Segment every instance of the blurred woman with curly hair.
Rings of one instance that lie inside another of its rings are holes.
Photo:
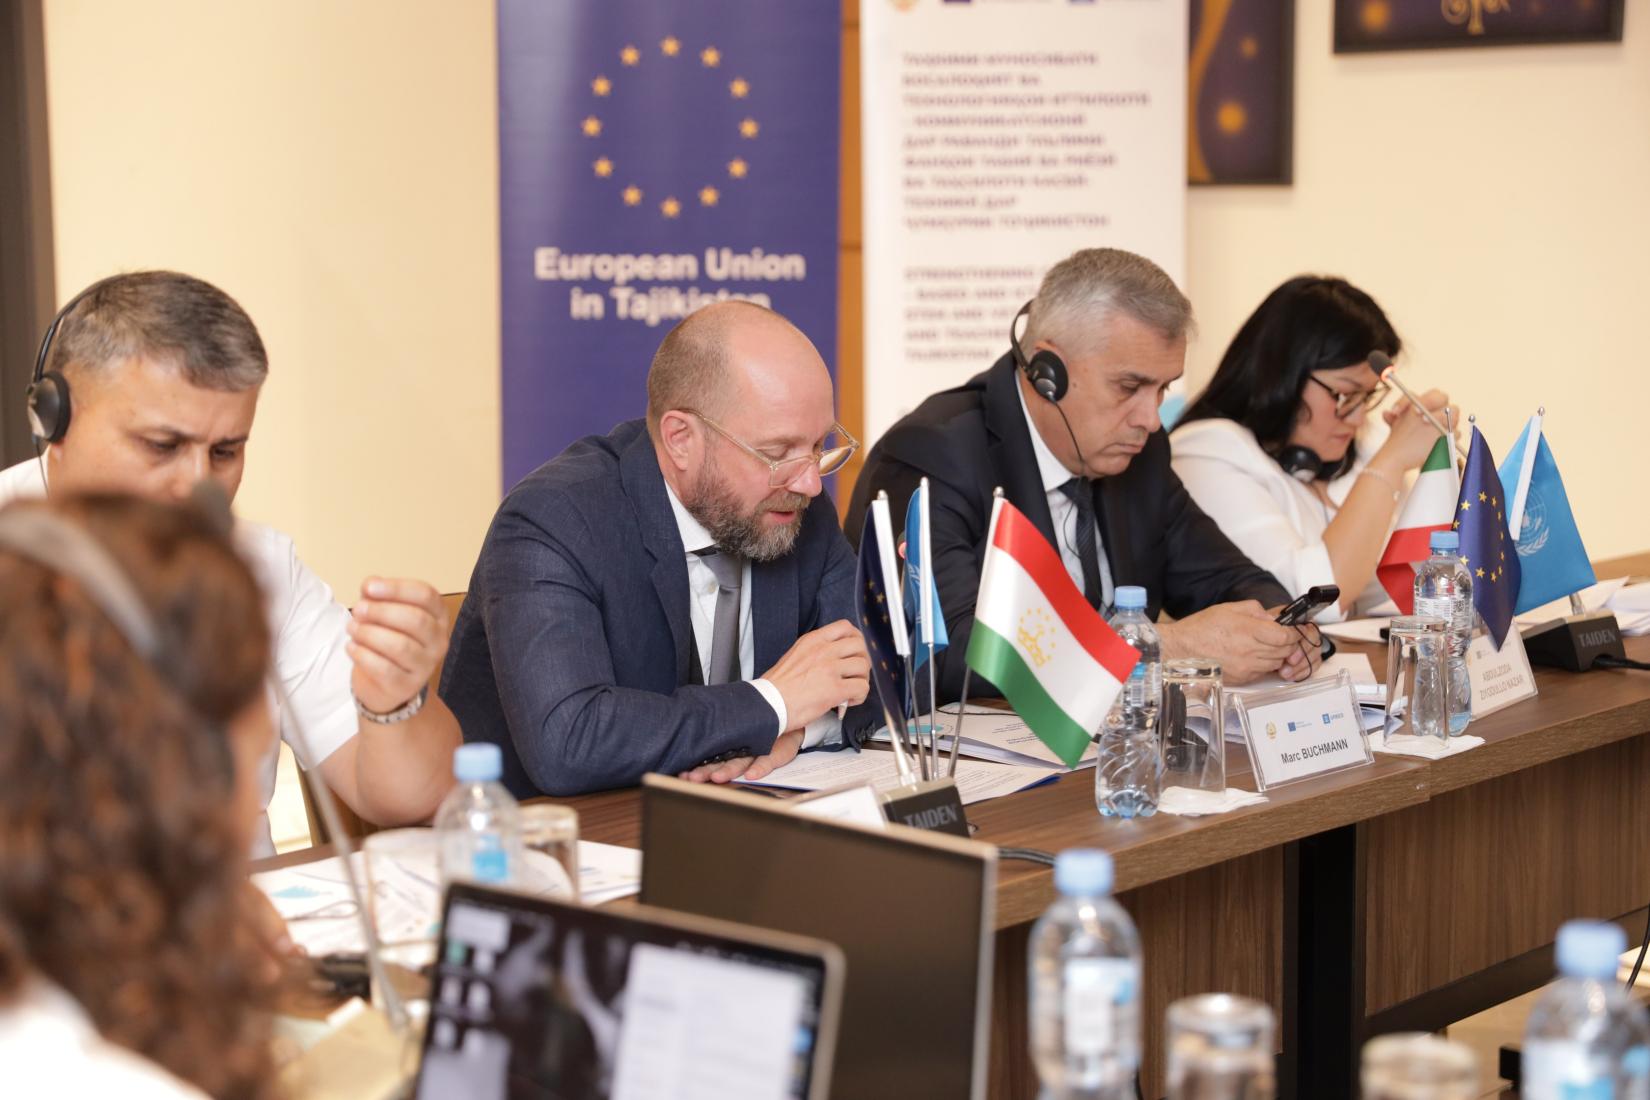
[[[262,685],[270,648],[259,589],[219,526],[204,513],[114,496],[15,504],[0,512],[0,894],[0,1076],[5,1096],[262,1097],[272,1078],[259,951],[248,929],[247,853],[260,806],[254,765],[272,735]]]

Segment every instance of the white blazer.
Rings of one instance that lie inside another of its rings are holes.
[[[1183,424],[1171,432],[1172,466],[1194,500],[1249,559],[1273,574],[1292,594],[1302,593],[1312,586],[1336,583],[1323,534],[1383,434],[1373,430],[1359,437],[1359,456],[1351,470],[1327,484],[1331,503],[1326,504],[1311,488],[1292,477],[1259,444],[1250,430],[1229,419],[1206,419]],[[1353,605],[1353,616],[1396,612],[1379,583],[1373,577]],[[1336,622],[1346,617],[1335,603],[1315,616],[1317,622]],[[1377,417],[1374,428],[1386,427]]]

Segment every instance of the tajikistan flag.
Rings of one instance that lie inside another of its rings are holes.
[[[1073,582],[1057,553],[1021,512],[998,495],[995,502],[966,661],[972,669],[995,685],[1033,732],[1069,766],[1077,765],[1140,657],[1137,651],[1111,630]]]
[[[1417,569],[1431,554],[1429,543],[1432,532],[1452,529],[1458,490],[1447,437],[1440,436],[1422,467],[1399,516],[1395,529],[1378,564],[1377,578],[1404,615],[1413,615],[1413,585]]]

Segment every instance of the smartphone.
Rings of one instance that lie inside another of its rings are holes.
[[[1282,625],[1295,625],[1306,622],[1320,609],[1338,600],[1341,592],[1337,585],[1322,585],[1312,587],[1305,593],[1297,597],[1282,609],[1275,620]]]

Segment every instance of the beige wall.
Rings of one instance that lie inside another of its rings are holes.
[[[1640,477],[1650,473],[1650,339],[1643,321],[1650,312],[1650,1],[1628,0],[1624,44],[1486,49],[1352,56],[1332,54],[1328,0],[1297,0],[1295,184],[1290,188],[1193,188],[1189,200],[1189,292],[1200,313],[1202,337],[1190,353],[1192,383],[1205,381],[1238,325],[1273,286],[1301,270],[1342,274],[1374,294],[1406,341],[1409,380],[1445,388],[1477,416],[1493,451],[1503,453],[1537,403],[1547,405],[1547,429],[1591,555],[1602,557],[1650,548],[1650,524]]]
[[[462,588],[499,494],[496,71],[492,0],[233,0],[47,0],[45,30],[59,296],[116,270],[164,265],[206,277],[237,297],[257,322],[272,357],[238,509],[292,533],[304,558],[348,601],[370,571],[421,576],[448,590]]]
[[[273,356],[241,510],[289,531],[316,570],[347,593],[371,570],[424,576],[446,589],[462,588],[499,491],[496,81],[492,0],[240,0],[229,2],[47,0],[47,44],[59,289],[64,295],[112,269],[175,265],[219,282],[243,301],[258,322]],[[1650,408],[1647,344],[1637,320],[1650,310],[1650,0],[1630,0],[1625,44],[1337,57],[1331,53],[1327,0],[1297,0],[1296,179],[1293,188],[1197,188],[1189,197],[1189,288],[1203,322],[1189,373],[1204,380],[1239,322],[1273,285],[1301,269],[1340,272],[1373,292],[1408,341],[1411,379],[1447,387],[1476,412],[1498,451],[1540,401],[1593,555],[1650,548],[1650,520],[1623,478],[1650,470],[1650,434],[1636,423]],[[844,293],[858,293],[854,262],[844,269]]]

